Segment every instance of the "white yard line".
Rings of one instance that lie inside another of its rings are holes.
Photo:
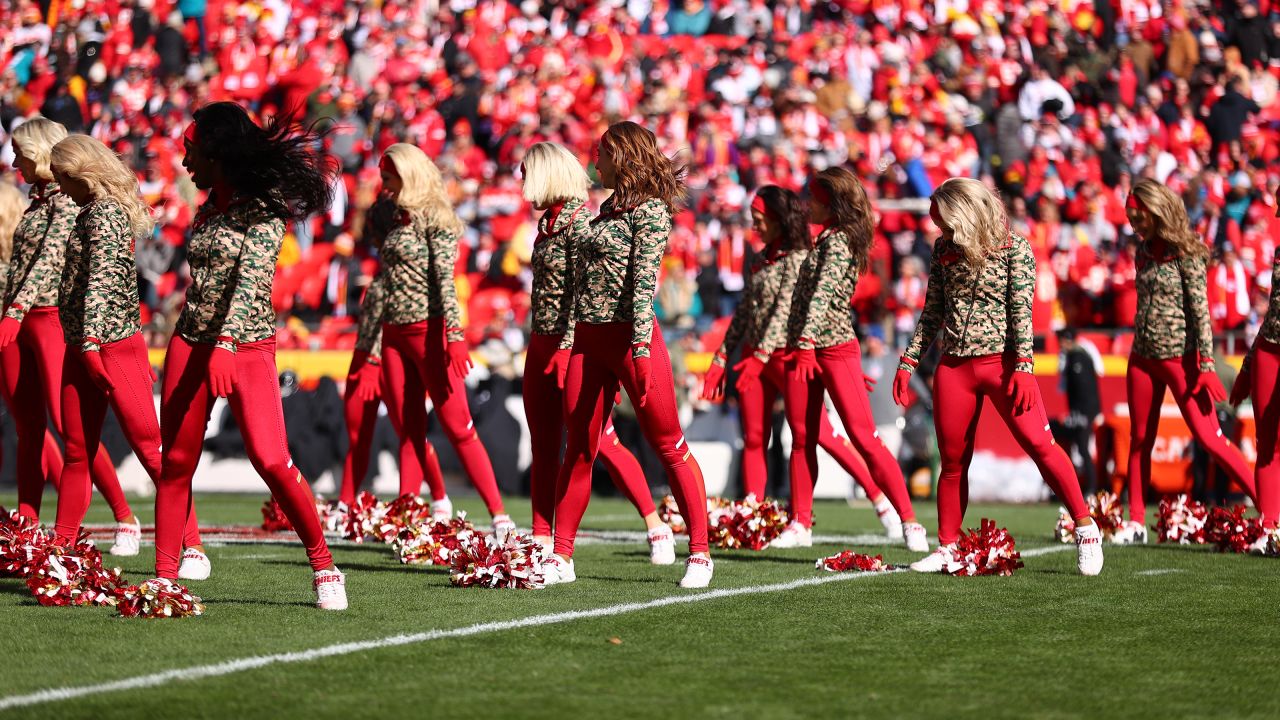
[[[1146,576],[1157,576],[1184,572],[1180,569],[1171,569],[1167,568],[1165,569],[1153,569],[1138,571],[1135,575]]]

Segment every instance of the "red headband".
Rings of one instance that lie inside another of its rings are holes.
[[[196,144],[197,140],[197,125],[195,121],[191,121],[185,129],[183,135],[184,141],[190,144]]]
[[[767,217],[771,216],[765,203],[762,197],[757,194],[750,205],[751,209],[759,212]]]
[[[808,184],[808,188],[810,193],[813,198],[823,205],[829,206],[831,201],[830,191],[821,183],[815,179]]]
[[[398,169],[392,159],[388,155],[383,155],[379,162],[379,169],[389,172],[399,177]]]
[[[1148,213],[1149,211],[1145,204],[1137,194],[1133,192],[1131,192],[1128,197],[1126,203],[1126,208],[1131,209],[1140,210]]]

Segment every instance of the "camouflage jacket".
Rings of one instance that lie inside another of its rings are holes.
[[[77,218],[74,231],[68,241],[61,282],[59,315],[66,344],[86,352],[100,350],[100,345],[126,339],[140,331],[139,294],[133,235],[128,216],[120,205],[112,200],[98,200],[84,207]]]
[[[30,308],[57,306],[68,238],[73,232],[80,209],[55,183],[33,186],[30,192],[31,202],[15,230],[9,270],[8,286],[4,295],[5,316],[21,321]]]
[[[382,326],[386,303],[385,275],[380,271],[367,288],[360,305],[360,314],[357,331],[356,349],[375,357],[380,357],[382,348]]]
[[[632,357],[648,357],[655,313],[653,305],[662,260],[672,228],[671,211],[661,199],[651,198],[633,208],[615,208],[611,198],[605,202],[580,245],[581,255],[576,260],[579,267],[575,290],[574,321],[594,324],[629,322],[632,326]]]
[[[815,247],[801,265],[793,296],[787,328],[787,346],[805,350],[833,347],[856,340],[850,304],[860,275],[854,264],[847,234],[837,229],[827,229],[819,235]]]
[[[1166,359],[1182,357],[1189,352],[1198,352],[1198,365],[1203,372],[1214,369],[1212,333],[1207,298],[1207,275],[1206,260],[1196,257],[1157,256],[1145,242],[1138,247],[1136,286],[1137,294],[1137,315],[1134,321],[1135,331],[1132,353],[1151,359]]]
[[[590,217],[582,201],[574,199],[547,210],[539,220],[538,233],[530,260],[533,276],[531,299],[532,333],[543,335],[562,335],[562,347],[572,347],[573,293],[578,266],[575,261],[577,247],[590,228]]]
[[[724,367],[728,357],[737,347],[752,348],[755,358],[767,363],[773,351],[783,348],[787,345],[787,332],[794,291],[801,269],[809,253],[807,249],[778,253],[768,250],[752,264],[746,283],[746,291],[736,309],[719,353],[714,357],[713,362]]]
[[[211,198],[199,209],[188,244],[188,260],[191,278],[183,310],[175,330],[189,342],[211,343],[234,352],[236,344],[254,342],[274,336],[275,331],[275,314],[271,297],[276,265],[285,230],[285,220],[270,214],[263,203],[249,199],[237,200],[224,212],[220,212]]]
[[[383,319],[384,323],[401,325],[418,323],[431,318],[445,318],[448,342],[462,341],[464,336],[454,277],[454,269],[458,253],[458,238],[444,229],[430,227],[415,219],[408,219],[388,233],[381,250],[386,284],[386,307]]]
[[[1032,305],[1037,266],[1030,244],[1023,236],[1011,232],[1006,244],[991,253],[980,268],[970,267],[961,249],[940,238],[934,245],[925,303],[914,334],[898,367],[911,370],[941,330],[941,351],[955,357],[973,357],[1010,352],[1015,356],[1015,372],[1034,372],[1034,342],[1032,322]]]
[[[1277,248],[1273,259],[1272,278],[1268,309],[1258,333],[1258,337],[1273,344],[1280,344],[1280,248]]]

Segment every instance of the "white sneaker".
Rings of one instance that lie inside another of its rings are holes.
[[[906,546],[910,551],[920,553],[925,553],[929,552],[929,544],[927,538],[927,532],[923,525],[917,522],[911,522],[902,525],[901,535],[905,538]]]
[[[704,588],[708,587],[713,577],[714,565],[710,557],[699,555],[691,555],[686,562],[686,573],[678,585],[683,588]]]
[[[110,556],[137,556],[140,550],[141,530],[140,521],[131,523],[117,523],[113,544],[109,551]]]
[[[1147,530],[1143,524],[1135,521],[1129,520],[1124,523],[1123,526],[1112,535],[1112,542],[1119,545],[1134,544],[1147,544]]]
[[[493,533],[497,542],[504,543],[517,529],[516,525],[509,515],[505,514],[500,514],[493,517],[492,526]]]
[[[430,507],[433,522],[447,522],[453,518],[453,507],[450,499],[447,496],[431,503]]]
[[[900,540],[904,538],[904,529],[900,516],[886,497],[882,496],[880,500],[874,505],[878,518],[885,529],[887,538],[891,540]]]
[[[340,611],[348,608],[348,602],[345,590],[345,575],[336,568],[315,572],[313,582],[317,598],[317,607],[323,610],[331,610]]]
[[[647,536],[650,547],[650,563],[656,565],[673,565],[676,559],[675,550],[674,535],[669,526],[665,524],[648,531]]]
[[[1247,553],[1254,555],[1267,555],[1271,532],[1266,532],[1248,547]]]
[[[183,553],[178,573],[179,579],[200,581],[209,579],[211,572],[211,563],[206,554],[194,548],[187,548]]]
[[[576,574],[572,558],[567,560],[553,553],[543,564],[544,584],[548,586],[556,584],[563,584],[576,582]]]
[[[777,538],[770,542],[769,547],[782,549],[802,547],[812,547],[813,543],[811,529],[805,527],[797,521],[792,521],[788,526]]]
[[[924,573],[939,573],[944,571],[948,563],[951,559],[952,551],[955,547],[955,544],[944,546],[940,546],[930,554],[918,561],[911,564],[910,567],[913,571]]]
[[[1104,562],[1101,531],[1096,523],[1085,526],[1078,527],[1075,532],[1078,556],[1078,569],[1081,574],[1087,576],[1098,576],[1102,570]]]

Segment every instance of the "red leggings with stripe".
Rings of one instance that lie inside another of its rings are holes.
[[[938,482],[939,544],[946,545],[958,540],[969,495],[968,474],[984,397],[989,399],[1022,449],[1035,463],[1048,486],[1067,507],[1073,518],[1081,519],[1090,516],[1073,465],[1064,450],[1054,442],[1038,386],[1034,390],[1033,408],[1017,415],[1007,389],[1014,367],[1015,360],[1002,354],[973,357],[943,356],[934,377],[934,416],[941,466]]]
[[[492,516],[504,513],[504,508],[489,457],[476,432],[468,404],[464,380],[449,371],[445,326],[442,318],[433,318],[426,321],[405,325],[384,324],[383,364],[389,391],[383,395],[393,399],[387,408],[399,418],[402,466],[407,454],[423,467],[427,466],[425,400],[430,395],[436,414],[465,471]],[[403,378],[399,391],[393,383],[400,377],[398,368],[402,368]],[[433,497],[440,499],[445,493],[442,481],[439,494],[432,488]]]
[[[1126,379],[1131,425],[1130,454],[1128,460],[1129,520],[1146,523],[1145,489],[1149,486],[1152,456],[1166,387],[1171,391],[1192,434],[1234,483],[1259,504],[1252,475],[1243,456],[1221,432],[1213,403],[1205,392],[1194,398],[1189,397],[1190,379],[1199,375],[1195,356],[1157,360],[1130,354]],[[1258,430],[1261,439],[1262,425],[1259,421]]]
[[[779,394],[785,395],[788,379],[783,350],[774,353],[759,379],[745,388],[738,390],[743,438],[742,458],[744,494],[751,494],[760,499],[764,499],[767,481],[766,449],[772,427],[773,407]],[[828,452],[863,489],[871,500],[875,501],[882,497],[882,491],[873,480],[865,463],[846,438],[839,437],[827,414],[824,410],[819,418],[818,446]]]
[[[100,356],[115,389],[108,395],[98,388],[86,371],[78,349],[68,347],[65,352],[62,374],[62,413],[66,446],[66,457],[59,490],[55,530],[59,540],[67,543],[75,541],[90,503],[92,489],[89,470],[100,450],[100,437],[108,406],[113,409],[123,432],[133,451],[154,483],[159,480],[161,469],[161,438],[152,391],[153,381],[145,340],[140,332],[126,339],[101,345]],[[201,545],[194,508],[187,519],[183,544],[188,547]]]
[[[792,451],[790,457],[792,488],[792,517],[806,527],[812,527],[813,494],[818,472],[817,453],[821,437],[826,435],[823,424],[826,417],[824,390],[829,394],[853,445],[867,465],[871,475],[902,518],[909,521],[915,517],[903,474],[895,458],[879,437],[864,384],[859,343],[855,341],[819,350],[815,353],[820,372],[818,377],[807,383],[796,380],[788,367],[786,379],[786,415],[792,435]]]
[[[532,463],[530,474],[530,491],[533,511],[532,534],[536,537],[550,537],[556,502],[557,477],[560,467],[560,450],[564,432],[564,392],[559,388],[555,374],[546,372],[557,350],[562,335],[533,334],[527,350],[523,383],[523,398],[531,439]],[[655,510],[653,499],[641,466],[632,453],[617,440],[610,416],[606,421],[599,447],[599,458],[605,465],[615,485],[634,506],[643,518]]]
[[[37,520],[40,510],[44,484],[52,459],[47,443],[48,420],[52,420],[53,428],[65,439],[61,401],[63,360],[66,345],[56,307],[36,307],[27,312],[16,340],[0,352],[0,374],[5,386],[5,396],[15,423],[17,436],[17,475],[19,513]],[[120,486],[115,468],[108,454],[104,451],[95,453],[91,470],[93,484],[103,496],[117,521],[130,521],[133,513]]]
[[[1258,338],[1255,344],[1252,363],[1252,393],[1256,424],[1257,458],[1255,467],[1258,504],[1264,527],[1274,530],[1280,518],[1280,424],[1280,346]]]
[[[435,449],[425,438],[426,416],[425,404],[416,404],[409,412],[421,412],[421,419],[415,423],[424,429],[421,435],[402,440],[406,437],[402,429],[401,418],[405,411],[405,375],[401,356],[397,354],[390,363],[384,358],[381,376],[382,398],[366,402],[356,399],[356,386],[349,383],[344,391],[344,405],[349,444],[349,449],[345,459],[339,500],[349,506],[353,504],[367,473],[379,404],[385,402],[388,408],[388,415],[397,434],[402,439],[399,458],[400,476],[399,494],[420,495],[424,479],[435,501],[445,497],[443,477]]]
[[[664,465],[672,492],[689,527],[691,553],[708,553],[708,530],[705,487],[702,473],[689,448],[679,424],[671,364],[660,329],[655,320],[651,342],[651,376],[646,405],[642,408],[631,353],[632,324],[623,322],[602,324],[577,323],[565,391],[565,407],[568,414],[565,458],[558,477],[554,535],[556,555],[571,558],[578,529],[590,499],[592,465],[599,451],[605,422],[611,411],[619,383],[631,399],[643,434]]]
[[[205,433],[215,400],[208,383],[208,364],[215,345],[189,342],[177,334],[171,340],[165,360],[160,423],[162,443],[162,467],[156,493],[156,576],[175,580],[182,549],[184,527],[193,513],[192,482],[203,448]],[[235,355],[236,387],[227,400],[243,437],[250,462],[265,482],[302,541],[313,570],[321,570],[334,564],[324,537],[309,484],[294,466],[288,449],[275,360],[276,343],[273,337],[256,342],[240,344]]]

